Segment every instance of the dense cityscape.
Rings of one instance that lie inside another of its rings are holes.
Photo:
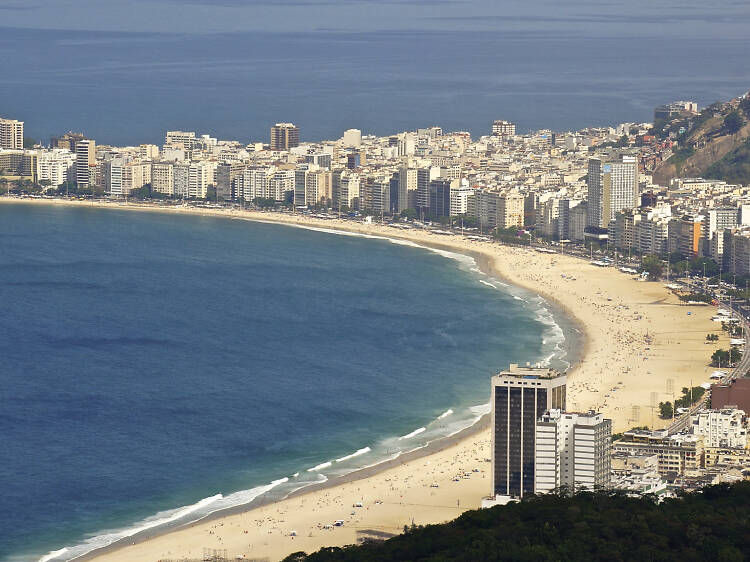
[[[116,147],[100,144],[81,133],[68,132],[43,143],[24,137],[24,121],[0,118],[0,190],[10,197],[95,199],[148,206],[259,210],[425,231],[438,236],[463,236],[470,240],[532,247],[542,254],[569,253],[604,268],[616,268],[640,281],[663,279],[683,303],[719,305],[714,321],[729,349],[716,349],[706,360],[715,369],[706,383],[667,391],[670,401],[660,401],[652,391],[650,427],[636,425],[643,416],[634,404],[632,429],[613,435],[613,422],[596,410],[577,412],[566,409],[566,375],[543,366],[512,366],[491,379],[492,457],[485,507],[559,490],[618,489],[636,497],[647,493],[669,498],[707,485],[750,480],[750,452],[747,434],[750,390],[746,357],[748,282],[750,278],[750,185],[716,178],[688,177],[672,171],[710,140],[688,141],[691,130],[710,119],[718,120],[723,134],[734,134],[747,125],[750,115],[748,95],[700,110],[695,102],[679,101],[655,108],[653,123],[631,123],[559,133],[547,130],[519,134],[514,123],[498,119],[489,125],[487,135],[474,140],[467,132],[445,132],[438,126],[378,138],[350,128],[337,140],[303,143],[301,131],[291,122],[272,125],[269,142],[239,143],[189,131],[167,131],[163,145]],[[713,345],[720,337],[709,332],[705,340]],[[651,345],[647,333],[642,345]]]

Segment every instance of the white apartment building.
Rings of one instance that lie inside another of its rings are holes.
[[[175,195],[174,164],[167,162],[153,162],[151,165],[151,176],[152,190],[156,192],[171,196]]]
[[[75,180],[79,188],[89,187],[91,174],[91,169],[95,167],[96,163],[96,145],[94,140],[86,139],[82,139],[75,142],[76,163]]]
[[[498,198],[497,213],[497,227],[501,228],[520,227],[524,226],[524,196],[517,192],[510,192],[503,195]]]
[[[274,199],[279,202],[285,201],[287,192],[293,192],[295,187],[295,174],[294,170],[275,170],[268,179],[268,197]]]
[[[75,173],[75,164],[76,156],[67,149],[54,149],[48,150],[38,151],[37,166],[37,181],[48,180],[51,187],[56,187],[67,181],[73,180]]]
[[[693,435],[703,435],[704,447],[721,448],[739,448],[743,449],[747,447],[747,430],[743,421],[746,415],[743,410],[732,408],[726,408],[719,410],[709,410],[701,411],[691,417]]]
[[[453,216],[463,215],[469,212],[469,199],[474,196],[475,189],[464,185],[455,188],[451,188],[450,195],[450,215]]]
[[[151,182],[151,164],[137,161],[127,161],[122,158],[115,158],[105,163],[104,170],[105,175],[104,180],[105,190],[113,196],[128,196],[133,190],[138,189],[144,185]]]
[[[16,149],[21,150],[25,147],[23,145],[24,129],[24,122],[16,120],[0,118],[0,149]]]
[[[615,217],[616,213],[624,209],[639,207],[638,194],[638,166],[637,159],[632,156],[623,156],[621,161],[604,161],[599,158],[590,158],[588,168],[588,226],[599,228],[608,228],[609,224]]]
[[[359,174],[351,172],[344,172],[339,180],[337,208],[339,204],[350,209],[359,209],[362,179]]]
[[[208,161],[192,162],[188,167],[188,175],[187,196],[195,198],[205,198],[207,195],[207,190],[209,186],[214,184],[214,175],[217,163]]]
[[[610,480],[610,460],[611,420],[603,418],[603,414],[591,412],[585,414],[564,412],[558,409],[552,409],[545,413],[536,423],[535,468],[535,493],[546,493],[564,487],[574,491],[608,487]]]
[[[739,209],[735,207],[728,208],[717,208],[707,209],[703,217],[703,224],[701,233],[703,238],[703,255],[711,258],[718,263],[721,263],[723,256],[723,234],[724,230],[733,228],[738,225],[739,215]]]
[[[238,198],[242,198],[246,201],[251,201],[255,198],[267,198],[269,191],[269,181],[270,177],[276,170],[272,168],[258,167],[252,167],[244,170],[244,172],[238,177],[236,195]]]

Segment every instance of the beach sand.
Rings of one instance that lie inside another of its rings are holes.
[[[658,418],[658,402],[674,399],[667,389],[672,387],[678,398],[683,387],[707,382],[713,369],[708,365],[713,350],[729,345],[726,335],[712,319],[715,307],[682,305],[661,283],[639,281],[612,268],[602,268],[573,257],[412,230],[402,230],[384,225],[314,219],[307,216],[183,207],[165,208],[93,202],[64,202],[60,200],[36,200],[44,204],[73,205],[224,216],[342,230],[401,239],[475,255],[479,263],[496,276],[533,291],[565,310],[583,331],[585,343],[580,359],[568,373],[568,411],[598,410],[612,419],[614,433],[639,425],[662,427],[667,423]],[[399,533],[405,525],[436,523],[453,519],[465,510],[479,507],[482,498],[490,493],[489,429],[485,428],[455,443],[375,473],[368,471],[362,479],[332,485],[241,513],[211,519],[122,547],[101,552],[95,559],[111,561],[202,558],[204,548],[226,549],[229,557],[266,558],[276,561],[297,550],[311,552],[322,547],[355,543],[357,529]],[[706,344],[705,337],[709,332],[721,335],[718,343]],[[340,519],[345,521],[343,527],[322,528]]]

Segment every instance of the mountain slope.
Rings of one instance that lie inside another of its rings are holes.
[[[742,147],[750,136],[750,97],[746,96],[723,103],[715,104],[707,108],[696,118],[689,120],[678,118],[666,126],[674,129],[676,124],[688,129],[678,137],[679,149],[667,160],[659,165],[653,173],[653,182],[666,186],[673,177],[703,177],[713,165],[723,160],[723,165],[713,168],[712,172],[715,178],[731,182],[737,182],[729,178],[746,176],[734,172],[736,164],[741,164],[742,153],[724,160],[729,155]]]

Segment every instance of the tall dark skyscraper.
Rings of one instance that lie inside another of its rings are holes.
[[[548,368],[522,367],[512,364],[508,370],[492,377],[492,419],[492,478],[493,494],[518,498],[534,493],[535,459],[535,435],[536,421],[550,408],[565,410],[566,404],[566,376]]]
[[[450,190],[451,180],[447,178],[439,178],[431,181],[429,186],[430,194],[430,215],[435,218],[450,216]]]

